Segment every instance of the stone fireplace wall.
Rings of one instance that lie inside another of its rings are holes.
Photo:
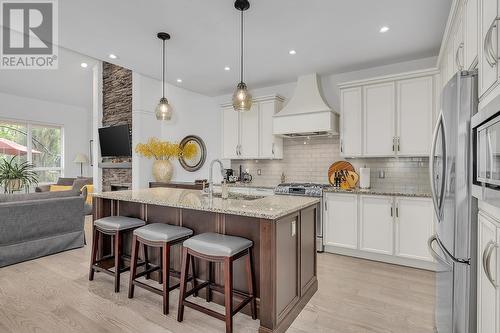
[[[102,126],[111,126],[127,124],[132,128],[132,71],[127,69],[104,61],[103,66],[103,109]],[[102,187],[103,191],[111,191],[111,184],[131,184],[132,180],[132,171],[131,167],[127,169],[121,169],[103,168],[102,177]],[[102,162],[109,162],[113,159],[107,158]]]

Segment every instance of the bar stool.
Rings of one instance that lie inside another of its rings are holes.
[[[170,252],[172,246],[181,243],[190,237],[193,233],[192,229],[161,223],[153,223],[134,230],[132,244],[132,254],[128,297],[133,299],[134,291],[134,285],[163,296],[163,312],[166,316],[169,311],[169,292],[179,287],[180,283],[170,286],[170,276],[177,274],[170,270]],[[160,265],[148,265],[153,266],[149,268],[147,263],[145,271],[137,273],[137,263],[138,249],[140,244],[161,249],[160,261]],[[137,280],[139,277],[146,276],[147,279],[151,273],[160,269],[160,281],[162,281],[163,286],[162,290],[151,286]],[[194,287],[196,286],[194,259],[191,261],[192,273],[191,279]]]
[[[238,312],[246,305],[250,303],[252,318],[256,320],[256,300],[254,292],[255,288],[253,274],[252,253],[253,241],[244,238],[213,233],[204,233],[190,238],[183,243],[183,250],[178,315],[178,321],[183,322],[184,306],[187,306],[221,320],[226,322],[226,333],[232,332],[233,324],[233,316]],[[193,256],[208,261],[209,265],[209,276],[207,281],[194,287],[190,291],[186,291],[187,276],[188,270],[188,262]],[[206,293],[206,301],[211,302],[211,290],[215,290],[224,293],[225,301],[225,315],[186,300],[186,298],[203,288],[207,288]],[[245,293],[233,290],[233,262],[237,259],[246,256],[246,265],[248,288],[248,293]],[[212,264],[215,262],[224,262],[224,289],[212,283]],[[233,293],[243,297],[243,301],[233,309]]]
[[[145,225],[145,221],[136,218],[120,216],[109,216],[94,221],[93,226],[93,232],[90,269],[89,276],[89,280],[93,281],[95,271],[102,272],[115,277],[114,279],[115,292],[119,292],[120,284],[120,274],[130,268],[128,267],[122,267],[121,262],[122,259],[127,259],[122,253],[122,236],[124,232],[132,230]],[[100,234],[111,235],[114,245],[114,249],[112,254],[97,260],[97,255]],[[103,262],[112,258],[114,259],[114,271],[111,270],[102,266]]]

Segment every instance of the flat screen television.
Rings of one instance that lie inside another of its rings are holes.
[[[101,152],[101,157],[129,157],[132,155],[131,146],[130,130],[128,125],[117,125],[119,126],[114,126],[99,128],[99,137]]]

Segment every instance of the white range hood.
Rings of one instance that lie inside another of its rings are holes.
[[[339,116],[324,100],[320,92],[317,73],[307,75],[301,76],[298,79],[296,88],[293,96],[285,107],[279,112],[274,115],[273,122],[273,134],[288,137],[331,135],[339,135]]]

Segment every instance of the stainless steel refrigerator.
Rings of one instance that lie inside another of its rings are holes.
[[[476,333],[476,275],[477,201],[472,196],[472,146],[471,117],[477,110],[477,72],[458,72],[447,84],[441,93],[441,106],[434,134],[429,163],[433,200],[436,216],[435,234],[429,240],[429,249],[437,262],[436,285],[436,327],[438,333]]]

